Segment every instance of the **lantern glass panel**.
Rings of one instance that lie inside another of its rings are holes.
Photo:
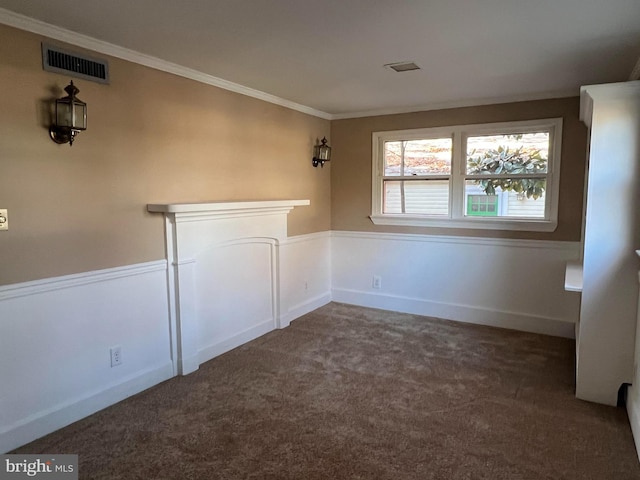
[[[330,160],[330,152],[331,148],[325,145],[326,146],[320,146],[319,148],[319,152],[318,159],[326,161]]]
[[[61,99],[56,101],[56,125],[60,127],[72,127],[72,112],[70,103],[65,99]]]
[[[86,121],[86,104],[82,103],[74,103],[73,108],[74,106],[74,110],[73,123],[72,128],[81,130],[85,130],[87,122]]]

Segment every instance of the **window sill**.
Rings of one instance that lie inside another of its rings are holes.
[[[420,216],[378,214],[370,216],[371,221],[376,225],[385,225],[444,228],[471,229],[497,230],[518,231],[551,232],[555,231],[557,227],[557,221],[553,220],[534,220],[512,219],[479,219],[471,218],[457,219]]]

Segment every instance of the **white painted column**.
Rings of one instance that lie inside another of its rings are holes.
[[[577,347],[576,395],[582,399],[612,405],[617,403],[618,390],[623,383],[631,383],[633,379],[633,364],[638,290],[636,277],[639,264],[635,251],[640,245],[640,210],[637,205],[640,198],[640,82],[621,83],[583,87],[581,94],[581,118],[590,129],[590,151],[586,198],[586,212],[584,234],[583,277],[582,295]]]

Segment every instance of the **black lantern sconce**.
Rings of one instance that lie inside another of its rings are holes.
[[[54,123],[50,126],[49,130],[51,138],[55,143],[61,144],[68,143],[72,146],[75,136],[80,132],[86,130],[87,126],[87,104],[76,97],[79,92],[78,88],[72,82],[64,89],[68,95],[55,101]]]
[[[331,153],[331,147],[327,145],[326,137],[323,137],[320,145],[314,146],[314,155],[312,161],[314,167],[318,166],[319,163],[322,168],[324,165],[324,163],[330,161]]]

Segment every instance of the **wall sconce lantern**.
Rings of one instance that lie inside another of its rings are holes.
[[[322,168],[324,165],[324,163],[330,161],[331,153],[331,147],[327,145],[326,137],[323,137],[320,145],[314,146],[314,155],[312,161],[314,167],[318,166],[319,163]]]
[[[56,143],[61,144],[68,143],[72,146],[75,136],[80,132],[86,130],[87,126],[87,104],[76,97],[79,92],[78,88],[72,82],[64,89],[68,95],[55,101],[55,111],[54,122],[49,128],[51,139]]]

